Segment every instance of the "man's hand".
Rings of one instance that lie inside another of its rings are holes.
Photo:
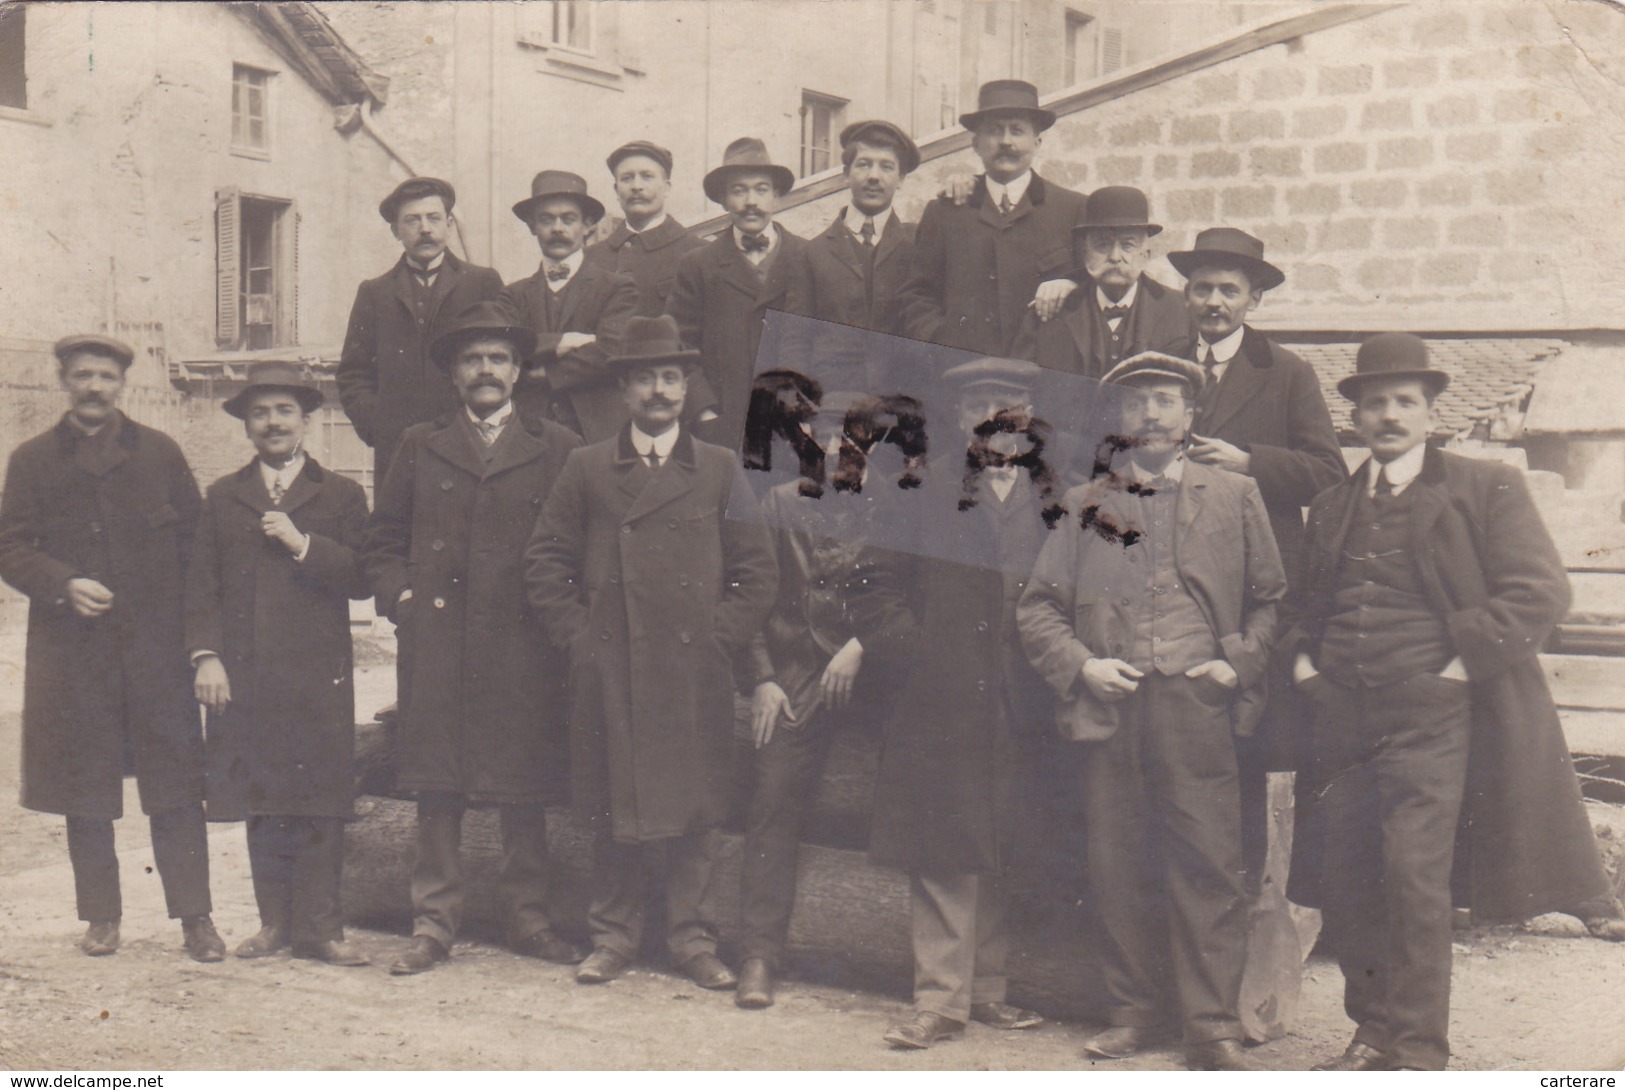
[[[297,529],[288,515],[281,511],[267,511],[262,517],[262,530],[266,536],[278,542],[292,554],[297,555],[304,550],[307,542],[307,536]]]
[[[1307,652],[1299,652],[1294,661],[1292,673],[1292,681],[1295,686],[1301,685],[1305,682],[1318,675],[1318,670]]]
[[[596,343],[596,335],[575,331],[561,333],[557,348],[557,354],[562,355],[582,347]]]
[[[861,667],[863,650],[857,638],[851,638],[831,659],[821,678],[820,689],[823,703],[832,709],[844,708],[849,702],[855,681]]]
[[[793,726],[796,722],[790,711],[788,696],[775,681],[764,681],[756,686],[752,700],[752,728],[755,748],[760,749],[770,741],[781,716],[785,719],[786,723]]]
[[[1041,322],[1047,322],[1059,313],[1066,299],[1081,287],[1076,281],[1064,278],[1043,281],[1039,286],[1034,298],[1028,305],[1035,313]]]
[[[223,664],[217,655],[209,654],[200,657],[195,664],[194,696],[198,702],[217,714],[224,711],[231,700],[229,679]]]
[[[99,582],[86,577],[76,577],[68,580],[66,590],[71,607],[81,616],[91,618],[102,616],[110,610],[113,603],[114,593]]]
[[[1245,475],[1250,470],[1250,454],[1232,444],[1221,439],[1193,435],[1191,444],[1186,451],[1186,456],[1196,462]]]
[[[1200,664],[1185,672],[1186,677],[1193,680],[1205,677],[1226,689],[1236,689],[1239,680],[1237,673],[1227,661],[1220,659],[1214,659]]]
[[[951,199],[956,206],[964,206],[976,188],[976,176],[969,174],[955,174],[947,179],[939,192],[938,197]]]
[[[1081,675],[1089,690],[1100,700],[1111,702],[1123,699],[1137,690],[1139,679],[1143,678],[1144,673],[1121,659],[1090,658],[1081,667]]]

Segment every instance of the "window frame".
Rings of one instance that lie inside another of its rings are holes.
[[[802,102],[799,113],[801,123],[799,171],[798,178],[803,178],[824,172],[840,164],[839,133],[845,122],[845,112],[851,100],[804,88],[801,93]],[[820,148],[811,142],[815,134],[818,110],[828,110],[827,146]],[[825,157],[824,165],[814,168],[810,161],[820,154]]]
[[[230,150],[233,155],[263,160],[271,159],[274,148],[274,99],[273,90],[276,71],[240,62],[232,62],[231,129]],[[248,111],[245,103],[240,111],[238,97],[240,88],[251,90],[257,87],[260,92],[261,114],[259,118],[263,134],[263,147],[239,140],[239,116],[245,133],[252,116]],[[261,77],[259,82],[240,79],[244,75]]]

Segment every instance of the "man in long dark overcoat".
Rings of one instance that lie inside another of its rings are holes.
[[[1344,1007],[1357,1028],[1346,1052],[1319,1065],[1324,1070],[1442,1069],[1447,1063],[1452,950],[1452,884],[1480,921],[1518,920],[1610,895],[1569,754],[1537,653],[1571,603],[1564,566],[1517,469],[1428,448],[1434,401],[1450,376],[1430,366],[1425,343],[1410,334],[1378,334],[1361,345],[1354,374],[1338,385],[1373,456],[1343,483],[1322,493],[1310,507],[1301,578],[1303,614],[1282,641],[1297,685],[1314,709],[1298,834],[1324,846],[1324,867],[1293,870],[1289,893],[1297,902],[1322,906],[1345,980]]]
[[[65,815],[80,918],[90,924],[80,946],[92,957],[117,950],[122,906],[112,821],[123,814],[123,775],[134,769],[170,917],[180,917],[187,951],[196,961],[220,961],[225,949],[212,924],[204,809],[203,739],[183,647],[182,584],[200,508],[200,492],[175,441],[124,416],[116,406],[134,356],[130,346],[102,335],[62,338],[54,349],[70,408],[54,428],[20,445],[10,457],[0,508],[0,577],[30,599],[24,697],[21,805],[29,809]]]
[[[279,361],[251,364],[246,387],[224,403],[224,410],[242,420],[257,454],[246,466],[215,481],[207,491],[187,578],[186,635],[197,699],[208,709],[208,814],[210,821],[246,821],[249,858],[262,929],[235,948],[239,958],[269,957],[291,944],[294,956],[354,967],[369,963],[361,951],[344,942],[339,892],[345,820],[353,815],[354,708],[349,600],[368,596],[358,559],[368,511],[362,486],[319,465],[303,450],[311,416],[325,397],[300,368]]]
[[[464,898],[459,852],[462,817],[469,804],[500,809],[504,860],[498,888],[512,950],[564,964],[579,960],[581,952],[553,931],[545,910],[547,847],[544,805],[565,800],[568,780],[563,662],[545,643],[538,617],[526,603],[520,562],[536,516],[578,439],[564,427],[517,410],[511,397],[524,360],[534,348],[534,335],[493,301],[469,307],[433,344],[434,359],[449,372],[463,404],[449,414],[409,429],[376,501],[366,540],[365,564],[380,611],[396,622],[401,656],[398,786],[418,796],[418,862],[412,879],[413,945],[390,969],[396,974],[420,973],[446,957],[459,928]]]
[[[554,645],[569,652],[573,695],[572,770],[575,808],[595,831],[594,889],[589,914],[594,950],[576,973],[581,983],[602,983],[623,974],[637,953],[642,935],[646,848],[663,843],[669,863],[666,891],[668,948],[679,969],[704,988],[732,988],[736,977],[716,956],[715,831],[728,815],[732,777],[735,678],[748,678],[748,647],[770,609],[776,587],[776,567],[766,529],[754,520],[754,504],[734,453],[694,439],[680,422],[688,379],[699,353],[681,348],[673,318],[633,318],[618,367],[631,421],[617,436],[572,453],[543,510],[525,559],[529,601],[544,619]]]
[[[601,267],[632,277],[640,295],[636,315],[650,317],[664,313],[682,257],[705,243],[666,211],[673,161],[670,150],[641,139],[620,146],[606,159],[624,219],[608,236],[586,247],[586,264]]]

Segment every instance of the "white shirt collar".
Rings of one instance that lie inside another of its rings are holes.
[[[477,428],[487,424],[495,426],[499,433],[506,424],[514,411],[514,403],[510,400],[483,420],[465,406],[465,410],[470,420]]]
[[[844,214],[844,225],[857,238],[866,218],[872,218],[854,205],[849,205]],[[886,225],[892,214],[890,206],[872,217],[873,223],[873,243],[878,246],[883,235]]]
[[[268,492],[279,480],[285,492],[302,470],[306,460],[306,454],[301,449],[284,467],[274,467],[262,459],[259,460],[262,479]]]
[[[1097,305],[1103,310],[1109,306],[1116,306],[1131,307],[1134,303],[1137,296],[1138,286],[1137,278],[1130,286],[1120,300],[1114,302],[1107,297],[1101,288],[1097,285],[1095,291]]]
[[[1009,202],[1012,208],[1019,203],[1029,188],[1033,175],[1031,168],[1008,183],[999,183],[983,175],[991,201],[996,208],[1001,204],[1001,197],[1008,196]]]
[[[628,221],[623,221],[628,231],[632,234],[641,234],[658,228],[667,219],[667,215],[663,210],[656,218],[641,228],[633,227]]]
[[[1419,443],[1404,454],[1386,464],[1387,477],[1395,495],[1402,493],[1408,485],[1418,477],[1422,470],[1426,451],[1426,441]],[[1372,457],[1366,481],[1366,493],[1369,498],[1374,494],[1378,478],[1384,466]]]
[[[1182,482],[1183,470],[1185,460],[1182,451],[1174,457],[1161,473],[1155,473],[1146,469],[1131,457],[1129,463],[1130,473],[1136,481],[1142,484],[1148,483],[1160,476],[1177,483]]]
[[[776,250],[780,240],[776,224],[770,223],[763,233],[769,239],[769,244],[764,256],[771,256]],[[744,254],[743,239],[747,236],[735,225],[732,230],[736,247]]]
[[[408,254],[406,261],[410,268],[431,273],[437,273],[443,264],[445,257],[445,251],[443,250],[434,259],[425,265],[415,262]]]
[[[646,460],[651,450],[658,455],[663,463],[669,458],[680,433],[680,426],[674,426],[658,436],[648,436],[634,422],[631,426],[631,437],[634,448],[640,459]]]
[[[584,259],[584,250],[578,249],[561,261],[556,262],[550,259],[544,258],[541,269],[543,279],[550,291],[556,292],[567,286],[582,266]],[[547,279],[546,274],[548,268],[557,265],[564,265],[569,271],[570,275],[564,281],[556,281]]]
[[[1210,345],[1198,334],[1197,356],[1200,361],[1203,348],[1211,348],[1214,364],[1227,364],[1240,350],[1245,331],[1245,325],[1239,325],[1231,334]]]

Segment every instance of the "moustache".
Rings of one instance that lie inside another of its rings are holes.
[[[499,379],[495,377],[487,377],[474,380],[471,384],[471,388],[489,387],[497,389],[501,389],[505,388],[505,384]]]
[[[674,400],[659,395],[655,395],[645,399],[644,404],[649,407],[675,407],[678,403]]]

